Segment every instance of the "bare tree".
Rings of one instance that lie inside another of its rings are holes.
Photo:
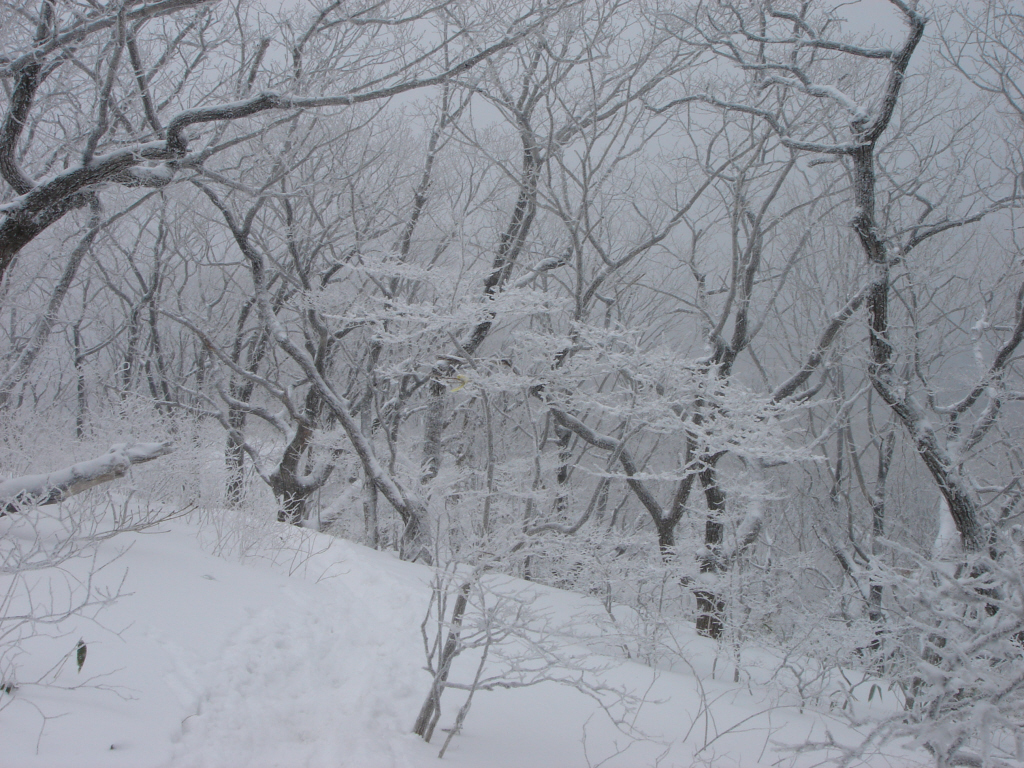
[[[769,4],[723,4],[719,9],[701,8],[680,26],[695,44],[738,67],[758,89],[757,100],[739,101],[708,94],[682,97],[674,106],[697,101],[761,118],[793,151],[814,153],[841,161],[851,174],[850,194],[856,211],[851,225],[869,267],[871,287],[865,302],[869,316],[870,382],[910,434],[920,456],[947,503],[965,547],[970,550],[984,545],[984,526],[975,493],[963,473],[963,452],[986,436],[1003,401],[998,392],[1003,370],[1023,336],[1020,310],[981,382],[957,402],[937,409],[949,420],[952,431],[944,442],[928,415],[928,406],[918,399],[897,369],[890,322],[893,269],[916,248],[940,234],[974,223],[1015,201],[1013,194],[948,213],[923,200],[919,217],[908,229],[888,231],[878,202],[879,143],[892,124],[906,83],[908,66],[925,32],[926,16],[900,0],[890,0],[894,12],[907,28],[901,43],[893,47],[864,45],[831,36],[839,21],[828,10],[809,5],[792,11]],[[821,62],[839,60],[864,73],[861,84],[844,88]],[[989,406],[968,426],[959,423],[988,392]],[[818,123],[796,118],[793,109],[819,111],[823,117]],[[800,97],[783,102],[794,107],[776,107],[778,93]]]
[[[476,39],[438,68],[436,52],[450,49],[465,37],[463,27],[426,49],[397,43],[403,28],[428,16],[445,16],[448,4],[395,9],[388,20],[372,19],[372,6],[348,11],[336,3],[320,11],[312,30],[349,25],[352,30],[372,29],[380,35],[363,35],[345,51],[347,66],[359,61],[353,81],[342,94],[327,96],[288,94],[271,90],[232,101],[237,94],[197,94],[199,101],[214,102],[178,108],[180,93],[193,94],[184,82],[172,83],[169,95],[155,106],[151,89],[156,71],[173,59],[181,40],[207,27],[211,12],[202,0],[167,0],[155,3],[128,3],[115,10],[89,8],[85,13],[63,10],[49,0],[42,0],[38,13],[27,12],[10,56],[5,56],[0,75],[14,84],[10,87],[0,139],[0,174],[16,196],[3,206],[0,222],[0,278],[20,250],[68,212],[86,206],[97,185],[116,184],[126,187],[161,187],[171,182],[182,168],[198,168],[211,156],[240,140],[234,137],[221,144],[221,132],[214,130],[212,143],[192,148],[188,131],[193,126],[239,120],[267,112],[346,106],[387,99],[413,90],[439,85],[465,72],[522,39],[560,6],[540,6],[511,19],[496,39],[475,47]],[[35,179],[20,160],[26,127],[32,125],[47,94],[43,88],[54,73],[76,58],[71,52],[91,48],[98,52],[90,74],[96,85],[96,110],[92,120],[65,150],[70,167]],[[181,31],[166,42],[155,72],[145,68],[139,57],[141,35],[148,20],[173,15]],[[251,90],[269,46],[261,44],[249,57],[239,75],[239,90]],[[186,62],[178,77],[188,80],[206,55],[206,40],[200,35],[198,43],[201,52],[194,62]],[[143,113],[137,127],[122,112],[133,101]],[[121,93],[120,72],[129,68],[128,89],[139,89],[138,97]],[[431,65],[442,71],[426,75],[418,74]],[[301,47],[294,65],[301,72]],[[116,134],[128,129],[127,140]]]

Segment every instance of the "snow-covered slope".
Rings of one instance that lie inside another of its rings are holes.
[[[145,768],[151,766],[381,768],[449,765],[453,768],[566,768],[592,766],[790,765],[793,755],[776,751],[778,745],[824,736],[825,717],[783,706],[768,689],[726,682],[709,677],[714,655],[710,642],[690,634],[682,637],[684,663],[660,672],[621,658],[594,656],[609,684],[627,687],[647,699],[634,723],[648,738],[628,737],[615,728],[593,700],[570,688],[550,682],[523,689],[478,693],[464,728],[440,762],[436,754],[465,695],[460,691],[446,691],[440,728],[430,745],[409,733],[429,685],[420,630],[430,595],[431,570],[337,539],[284,526],[269,530],[265,548],[274,558],[225,559],[202,548],[195,524],[179,519],[143,533],[123,534],[101,545],[97,583],[126,593],[92,620],[77,616],[59,626],[60,637],[30,644],[18,660],[20,681],[30,680],[67,658],[48,686],[23,685],[11,696],[2,693],[0,766]],[[591,652],[618,647],[615,637],[601,638],[596,600],[512,580],[501,589],[531,591],[547,615],[579,627]],[[918,765],[913,754],[892,758],[874,757],[870,765]],[[81,672],[76,669],[73,649],[80,637],[89,651]],[[821,761],[821,754],[803,756],[794,764],[811,765]],[[82,572],[87,561],[71,564]]]

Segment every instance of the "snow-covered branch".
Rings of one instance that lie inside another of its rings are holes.
[[[23,173],[15,160],[18,139],[31,111],[41,80],[39,57],[55,50],[51,39],[43,49],[18,59],[19,69],[10,64],[18,79],[13,100],[0,135],[0,173],[20,196],[0,208],[0,278],[21,249],[67,213],[88,203],[88,189],[111,181],[127,186],[163,186],[173,181],[177,167],[185,160],[190,147],[185,131],[192,125],[237,120],[266,112],[352,106],[368,102],[383,101],[410,91],[433,87],[460,76],[491,57],[519,42],[561,9],[557,3],[540,11],[530,10],[518,18],[499,40],[447,66],[443,71],[433,76],[409,78],[405,67],[342,94],[314,97],[268,91],[237,101],[187,109],[172,117],[166,126],[164,138],[121,147],[103,156],[85,155],[81,164],[42,180],[33,180]],[[114,13],[64,34],[70,42],[83,39],[96,31],[113,25],[119,17]],[[154,4],[140,19],[197,5],[196,0],[172,0]],[[389,79],[398,83],[380,86]]]
[[[95,486],[124,476],[132,465],[148,462],[173,452],[173,443],[166,441],[149,443],[122,443],[113,445],[106,454],[53,472],[21,476],[0,482],[0,502],[3,514],[15,513],[26,507],[58,503],[72,496]]]
[[[794,395],[799,388],[806,382],[815,370],[821,365],[825,354],[837,337],[839,333],[863,303],[872,289],[874,282],[870,282],[864,286],[836,313],[832,317],[829,323],[820,335],[818,342],[808,356],[800,370],[776,388],[772,395],[772,402],[780,402]]]
[[[571,431],[593,446],[609,451],[615,452],[627,476],[626,482],[656,522],[661,522],[665,517],[661,505],[644,483],[636,477],[638,469],[632,455],[621,440],[598,433],[577,418],[558,408],[552,408],[551,413],[558,424]]]

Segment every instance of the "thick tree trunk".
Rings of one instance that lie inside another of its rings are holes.
[[[308,518],[308,506],[307,501],[310,494],[308,490],[292,486],[279,490],[275,489],[275,494],[281,506],[277,514],[277,521],[299,526]]]
[[[271,487],[280,505],[277,517],[278,521],[298,526],[308,519],[308,498],[319,489],[331,474],[331,468],[322,471],[314,478],[304,477],[302,473],[302,465],[307,456],[314,433],[312,428],[308,423],[299,425],[293,438],[286,448],[278,466],[271,475]],[[315,389],[311,389],[307,394],[304,406],[304,416],[311,421],[319,407],[320,399]]]
[[[442,453],[442,439],[446,389],[442,382],[432,379],[429,384],[428,405],[424,421],[423,440],[423,455],[420,483],[426,484],[436,478],[440,470]]]
[[[663,521],[656,521],[656,527],[659,547],[659,551],[663,560],[667,562],[674,555],[675,541],[675,525],[662,520]]]
[[[238,408],[228,406],[228,425],[231,429],[227,434],[225,446],[225,467],[227,474],[225,489],[225,500],[228,508],[236,509],[240,507],[244,501],[245,493],[245,479],[244,475],[245,453],[242,433],[246,425],[246,413]],[[253,388],[251,386],[239,393],[246,398],[241,402],[247,402]]]

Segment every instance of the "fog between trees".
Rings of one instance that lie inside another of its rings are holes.
[[[1013,758],[1009,735],[1021,725],[1021,382],[1018,349],[1024,334],[1024,281],[1018,223],[1024,130],[1024,35],[1015,3],[632,1],[324,3],[270,13],[254,3],[181,0],[101,4],[7,0],[0,8],[3,125],[0,129],[0,344],[5,472],[19,476],[70,464],[124,438],[177,443],[159,494],[181,505],[245,506],[427,562],[463,561],[696,621],[699,631],[734,646],[755,640],[887,677],[901,693],[905,714],[877,725],[873,740],[918,735],[943,766]]]

